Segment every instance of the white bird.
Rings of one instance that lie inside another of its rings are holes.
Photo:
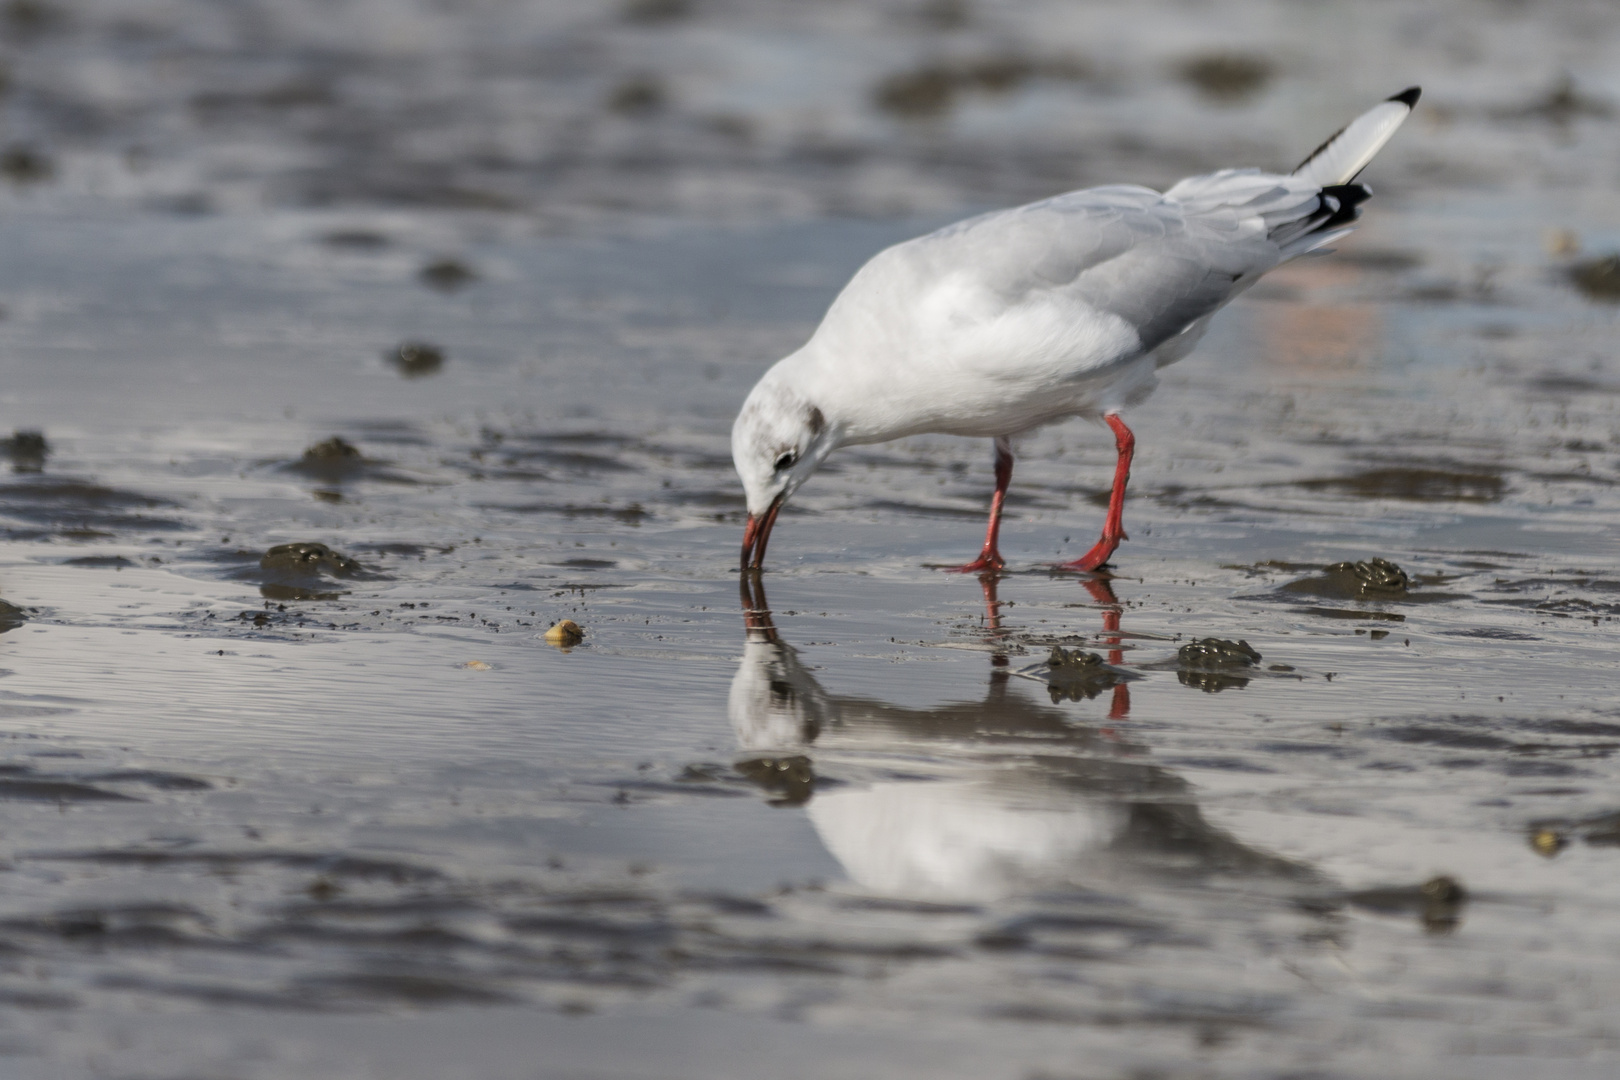
[[[928,433],[994,438],[996,483],[984,547],[960,572],[994,571],[1005,565],[997,546],[1002,507],[1013,467],[1011,437],[1075,415],[1102,420],[1115,432],[1118,458],[1103,535],[1088,553],[1060,569],[1091,571],[1103,566],[1126,536],[1121,515],[1135,438],[1118,414],[1151,394],[1157,369],[1185,357],[1196,344],[1214,313],[1270,269],[1345,236],[1371,189],[1353,181],[1408,116],[1421,93],[1415,86],[1364,112],[1286,175],[1232,168],[1182,180],[1163,194],[1141,186],[1115,185],[1081,190],[962,221],[877,253],[844,287],[805,346],[772,366],[749,394],[732,428],[733,457],[748,498],[742,567],[759,569],[781,506],[834,449]]]

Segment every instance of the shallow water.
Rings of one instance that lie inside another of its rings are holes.
[[[13,39],[14,113],[58,141],[51,178],[12,187],[0,225],[0,423],[46,440],[13,439],[0,489],[0,802],[0,1060],[17,1076],[415,1076],[1608,1077],[1620,1052],[1614,617],[1620,613],[1620,389],[1613,304],[1570,269],[1620,246],[1602,60],[1614,50],[1613,21],[1573,4],[1535,21],[1508,5],[1446,29],[1392,6],[1350,83],[1388,93],[1425,65],[1439,83],[1380,165],[1364,229],[1336,256],[1286,267],[1240,301],[1132,420],[1139,439],[1124,545],[1111,576],[1050,575],[1044,565],[1090,547],[1112,465],[1111,439],[1079,423],[1021,443],[998,582],[940,574],[976,551],[990,482],[989,446],[939,437],[841,452],[784,513],[762,581],[738,581],[741,497],[728,455],[730,417],[762,367],[801,342],[838,286],[874,250],[976,208],[1052,190],[1054,176],[1161,181],[1241,147],[1311,145],[1366,94],[1320,85],[1306,62],[1328,16],[1196,15],[1159,40],[1139,15],[1102,39],[1103,7],[1043,39],[1044,8],[822,9],[798,15],[639,5],[635,17],[493,4],[455,20],[428,5],[235,6],[239,23],[180,4],[117,16],[73,8]],[[1176,64],[1260,28],[1277,71],[1248,99],[1196,88]],[[747,155],[693,141],[713,98],[754,109]],[[493,100],[486,137],[517,159],[442,141]],[[1047,46],[1010,91],[974,63]],[[685,94],[606,93],[657,62]],[[504,204],[422,196],[423,177],[461,193],[500,181]],[[1547,65],[1512,82],[1488,70],[1516,47]],[[118,166],[131,134],[163,148],[160,165]],[[587,634],[566,652],[539,636],[564,617]],[[1068,50],[1099,67],[1084,79],[1047,57]],[[1049,670],[1052,646],[1101,658]],[[1053,129],[1095,154],[1051,155]],[[1381,557],[1408,579],[1343,567]],[[518,130],[537,99],[554,125]],[[360,118],[389,139],[345,142]],[[1552,94],[1564,68],[1585,98]]]

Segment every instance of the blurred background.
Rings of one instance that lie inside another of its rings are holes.
[[[355,206],[500,212],[554,225],[648,213],[729,220],[837,215],[912,215],[1016,202],[1077,186],[1128,179],[1155,186],[1218,165],[1289,166],[1369,100],[1421,82],[1428,92],[1411,132],[1380,159],[1379,179],[1401,187],[1554,191],[1564,203],[1615,181],[1614,106],[1620,95],[1617,18],[1603,0],[1322,3],[1287,0],[1083,3],[1034,0],[625,0],[621,3],[499,0],[7,0],[0,11],[7,198],[31,204],[92,199],[175,214],[260,213],[270,209]]]

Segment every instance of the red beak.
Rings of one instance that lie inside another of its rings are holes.
[[[745,572],[750,569],[761,570],[768,540],[784,499],[780,495],[761,516],[749,514],[745,527],[741,556],[741,569]],[[750,567],[750,555],[752,555],[752,567]]]

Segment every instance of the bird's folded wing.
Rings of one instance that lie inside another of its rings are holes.
[[[967,267],[977,286],[1009,309],[1025,303],[1058,301],[1117,315],[1134,327],[1147,353],[1224,304],[1247,284],[1292,254],[1295,236],[1321,208],[1320,189],[1304,181],[1247,170],[1230,170],[1181,182],[1165,194],[1128,186],[1089,189],[969,220],[913,242],[915,256],[943,270]]]

